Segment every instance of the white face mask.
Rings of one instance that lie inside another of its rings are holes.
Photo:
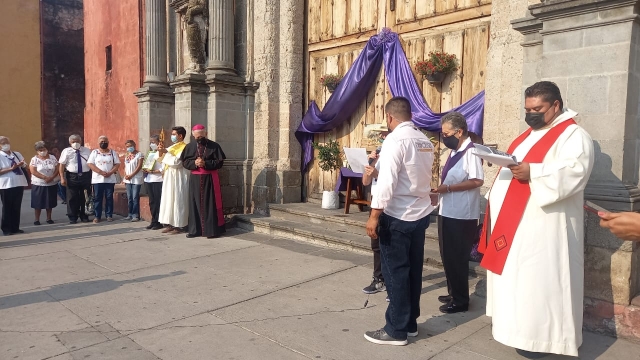
[[[8,152],[10,150],[10,146],[9,144],[5,144],[1,146],[1,150],[4,152]]]
[[[48,151],[46,150],[42,151],[38,151],[38,154],[42,157],[46,157],[48,153]]]
[[[74,142],[71,146],[74,150],[78,150],[81,146],[81,144],[77,142],[75,144]]]
[[[150,144],[150,148],[152,151],[156,151],[158,147],[157,144],[153,143]]]

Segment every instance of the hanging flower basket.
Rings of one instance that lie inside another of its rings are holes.
[[[329,92],[333,93],[339,84],[342,79],[343,78],[338,75],[334,74],[325,74],[320,80],[320,84],[326,87]]]
[[[443,52],[430,52],[427,60],[416,62],[416,71],[424,77],[426,77],[430,84],[437,84],[442,82],[447,75],[458,70],[459,67],[457,58],[455,54],[450,54]]]

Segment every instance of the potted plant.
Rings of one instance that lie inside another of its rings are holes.
[[[339,144],[336,140],[332,140],[327,143],[323,144],[313,142],[314,149],[318,150],[319,168],[324,171],[328,171],[332,174],[333,171],[339,169],[341,165],[341,153]],[[322,204],[322,209],[337,209],[339,206],[339,194],[335,191],[323,191]]]
[[[320,84],[321,84],[326,87],[329,92],[333,93],[342,79],[343,78],[338,75],[334,74],[325,74],[324,76],[320,78]]]
[[[456,55],[438,51],[434,52],[433,51],[428,54],[428,59],[423,61],[418,61],[416,64],[416,71],[424,77],[426,77],[430,84],[437,84],[442,82],[446,76],[446,75],[456,71],[459,67]]]

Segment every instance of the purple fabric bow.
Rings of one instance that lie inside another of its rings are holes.
[[[430,131],[441,132],[440,120],[446,113],[434,113],[426,103],[420,90],[417,85],[405,54],[400,43],[398,35],[386,27],[379,34],[372,37],[330,97],[322,111],[318,107],[316,103],[312,101],[295,134],[302,147],[303,158],[301,171],[305,172],[313,157],[312,144],[314,134],[327,132],[339,126],[350,118],[367,96],[369,91],[375,82],[381,67],[384,62],[386,76],[392,95],[406,97],[411,103],[414,123],[417,127]],[[484,105],[484,91],[482,91],[467,102],[449,111],[458,111],[466,117],[470,131],[482,136]]]

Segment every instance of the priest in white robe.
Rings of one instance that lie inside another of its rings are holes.
[[[183,127],[174,127],[172,130],[171,140],[174,144],[170,148],[159,147],[158,150],[163,158],[162,162],[165,167],[159,216],[159,222],[168,226],[161,232],[173,235],[185,232],[189,217],[188,197],[189,191],[189,183],[190,171],[184,168],[181,158],[182,153],[186,146],[184,140],[186,136],[186,129]]]
[[[488,195],[488,215],[484,222],[491,225],[490,229],[485,228],[480,247],[485,255],[481,263],[487,270],[487,315],[492,317],[494,339],[500,343],[516,348],[518,353],[528,358],[539,358],[548,353],[578,356],[578,349],[582,343],[584,271],[583,197],[584,189],[593,167],[594,158],[592,140],[586,131],[572,120],[578,114],[571,110],[564,110],[559,88],[552,82],[538,82],[525,91],[526,121],[530,128],[516,139],[509,150],[518,159],[519,165],[501,169]]]

